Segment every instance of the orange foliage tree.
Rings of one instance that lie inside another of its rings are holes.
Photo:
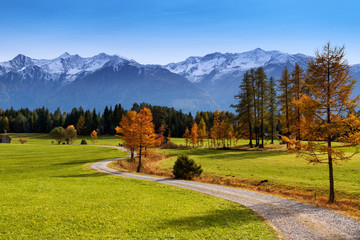
[[[120,138],[124,140],[124,146],[128,148],[130,151],[131,158],[133,161],[134,157],[134,153],[135,149],[137,146],[137,125],[136,127],[137,121],[137,112],[135,111],[129,110],[126,115],[123,116],[121,120],[120,125],[115,128],[117,134],[115,136]]]
[[[198,130],[196,122],[194,121],[191,129],[190,140],[191,144],[192,142],[193,148],[196,144],[197,146],[198,140]]]
[[[206,127],[206,124],[203,118],[204,117],[202,117],[199,123],[197,131],[198,133],[198,139],[201,144],[201,146],[203,146],[204,140],[205,139],[206,139],[208,135]]]
[[[357,146],[360,142],[360,120],[353,114],[357,99],[350,98],[355,80],[349,76],[349,66],[344,58],[344,47],[340,47],[331,48],[330,43],[323,47],[323,52],[317,52],[315,58],[309,60],[308,66],[306,86],[307,94],[302,95],[295,103],[300,109],[303,115],[302,122],[300,126],[301,130],[302,139],[307,140],[307,144],[298,140],[291,140],[285,137],[284,139],[289,143],[289,147],[311,163],[324,163],[328,164],[329,178],[329,203],[333,203],[335,199],[333,167],[333,163],[337,163],[342,160],[349,160],[351,156],[358,152],[357,147],[353,154],[346,154],[343,148],[335,147],[331,144],[335,141],[341,142],[343,146]],[[326,144],[317,141],[326,141]]]
[[[187,126],[185,132],[183,136],[185,138],[186,148],[188,146],[189,140],[191,136],[190,132]]]
[[[150,109],[146,108],[145,108],[140,110],[140,111],[137,115],[137,122],[136,126],[137,134],[137,145],[139,148],[139,163],[137,168],[137,172],[140,172],[141,167],[142,149],[143,147],[145,150],[149,147],[154,146],[155,142],[155,134],[152,114]]]
[[[93,144],[97,141],[97,132],[94,130],[93,130],[90,135],[91,136],[91,140]]]

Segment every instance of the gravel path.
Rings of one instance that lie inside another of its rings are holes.
[[[202,183],[149,176],[127,173],[112,169],[107,166],[110,162],[128,158],[129,157],[110,159],[94,163],[90,166],[96,170],[104,173],[126,177],[157,182],[189,189],[211,195],[219,197],[239,203],[251,209],[269,221],[272,225],[281,235],[287,239],[310,240],[326,240],[345,239],[360,240],[360,222],[356,221],[345,216],[325,209],[316,207],[295,201],[250,191],[221,186]],[[114,147],[118,150],[127,151],[122,147]]]

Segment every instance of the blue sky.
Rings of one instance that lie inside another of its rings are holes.
[[[144,63],[164,64],[183,60],[189,56],[200,56],[213,52],[245,52],[259,47],[265,50],[278,50],[290,53],[301,53],[312,55],[328,41],[335,45],[345,45],[349,63],[360,63],[360,20],[359,16],[360,2],[356,0],[328,1],[295,1],[291,0],[283,1],[254,0],[250,1],[210,0],[191,1],[187,0],[116,0],[64,0],[60,1],[50,0],[0,0],[0,61],[6,61],[21,53],[34,58],[53,58],[67,52],[87,57],[103,52],[110,54],[117,54]]]

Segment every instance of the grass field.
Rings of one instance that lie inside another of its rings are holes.
[[[50,145],[47,136],[29,136],[27,144],[0,144],[0,213],[0,239],[206,239],[277,239],[274,231],[260,218],[251,211],[234,203],[188,190],[150,182],[129,179],[107,175],[89,170],[89,163],[105,159],[123,156],[123,153],[113,149],[87,146]],[[104,142],[111,142],[111,139],[104,139]],[[40,144],[43,140],[46,144]]]
[[[290,154],[286,152],[278,151],[246,151],[203,149],[176,149],[158,150],[171,157],[158,163],[158,166],[162,167],[170,171],[176,159],[176,155],[186,154],[192,157],[198,163],[202,165],[205,174],[211,174],[231,178],[249,179],[258,181],[267,179],[269,181],[268,186],[273,186],[280,185],[284,188],[311,190],[317,189],[318,193],[327,194],[328,188],[328,168],[327,164],[322,164],[316,165],[308,164],[305,160],[296,157],[296,154]],[[335,185],[338,196],[353,199],[360,199],[360,157],[358,155],[351,160],[340,165],[335,165],[334,171],[335,177]]]
[[[11,133],[7,134],[12,138],[12,143],[15,144],[20,144],[19,139],[20,138],[24,138],[28,139],[26,144],[32,144],[51,145],[53,141],[55,144],[53,145],[57,145],[56,141],[49,136],[49,134],[23,133]],[[117,145],[122,142],[122,140],[116,137],[112,136],[99,136],[97,140],[94,144],[97,145]],[[78,136],[77,140],[72,143],[75,145],[80,144],[82,139],[85,139],[87,142],[87,144],[93,144],[90,136]]]

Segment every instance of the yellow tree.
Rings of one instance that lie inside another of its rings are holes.
[[[300,65],[296,64],[295,67],[294,71],[292,73],[292,77],[290,80],[291,84],[291,88],[289,90],[292,96],[294,101],[291,101],[292,103],[291,105],[293,109],[293,117],[290,121],[295,123],[290,126],[291,132],[292,132],[296,134],[296,138],[297,140],[301,140],[301,125],[300,127],[301,121],[301,115],[299,106],[294,105],[293,103],[297,101],[299,100],[301,96],[304,83],[304,72]]]
[[[159,132],[156,145],[160,146],[164,141],[165,136],[164,138],[165,128],[163,124],[159,127],[158,133]]]
[[[145,148],[145,150],[149,147],[154,146],[155,142],[155,134],[152,114],[150,109],[146,108],[145,108],[140,110],[140,111],[137,115],[136,125],[137,135],[137,145],[139,149],[139,163],[137,168],[137,172],[140,172],[141,167],[142,163],[141,161],[142,159],[142,148]]]
[[[203,118],[202,117],[199,123],[198,130],[197,129],[198,133],[198,139],[201,144],[201,146],[203,146],[204,140],[205,139],[206,139],[208,134],[207,133],[206,124]]]
[[[91,136],[91,140],[93,144],[97,141],[97,132],[94,130],[93,130],[90,135]]]
[[[323,47],[323,52],[317,52],[315,58],[309,60],[307,73],[308,77],[306,86],[308,94],[302,96],[296,103],[304,114],[301,127],[303,138],[308,140],[307,144],[299,141],[286,140],[292,144],[292,148],[311,163],[327,163],[329,174],[329,203],[333,203],[335,199],[333,167],[333,163],[337,163],[342,160],[348,160],[353,154],[345,154],[342,148],[332,146],[332,141],[339,141],[343,143],[343,146],[357,146],[360,142],[360,123],[359,119],[354,116],[353,112],[356,105],[357,99],[350,98],[355,80],[349,76],[349,66],[344,58],[344,47],[338,47],[332,48],[329,43]],[[327,141],[325,145],[317,140]],[[355,153],[357,153],[357,147]]]
[[[198,142],[198,130],[196,122],[194,121],[191,129],[190,140],[191,144],[192,142],[193,148]]]
[[[126,115],[122,116],[121,122],[119,127],[118,125],[115,129],[117,134],[115,136],[120,138],[124,140],[124,146],[128,148],[130,150],[131,158],[132,159],[134,159],[134,153],[135,149],[137,146],[137,125],[136,127],[137,121],[136,122],[137,116],[137,112],[135,111],[129,110]]]
[[[191,135],[189,130],[187,126],[185,132],[183,136],[185,138],[186,148],[188,146],[189,140]]]

